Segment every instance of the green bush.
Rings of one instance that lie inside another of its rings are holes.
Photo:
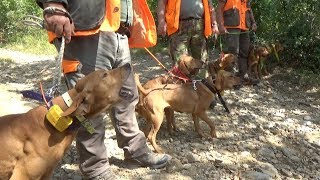
[[[5,42],[14,42],[18,40],[21,36],[25,34],[33,33],[36,31],[35,30],[23,24],[21,20],[27,15],[35,15],[41,17],[41,10],[36,4],[34,0],[5,0],[0,2],[0,14],[2,14],[2,16],[0,16],[0,27],[1,31],[0,31],[2,38],[2,43]]]
[[[258,25],[258,30],[256,33],[260,40],[267,42],[271,42],[280,41],[284,46],[284,51],[282,54],[282,59],[286,61],[286,64],[296,67],[304,68],[318,73],[320,69],[320,8],[318,0],[311,0],[307,1],[301,0],[282,0],[278,1],[264,0],[256,1],[252,6]]]

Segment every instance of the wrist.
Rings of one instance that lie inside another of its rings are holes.
[[[69,20],[71,25],[73,23],[72,18],[69,12],[62,6],[63,7],[59,6],[55,6],[57,5],[56,3],[52,4],[51,3],[46,5],[49,5],[43,9],[43,14],[44,18],[47,14],[54,15],[58,15],[67,17]]]
[[[163,19],[159,19],[158,22],[158,24],[164,24],[166,21]]]
[[[55,2],[50,2],[48,3],[44,3],[43,6],[44,8],[51,7],[55,7],[63,9],[65,9],[65,7],[63,3]]]

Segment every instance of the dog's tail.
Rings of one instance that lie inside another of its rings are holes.
[[[135,77],[135,82],[137,86],[139,91],[145,96],[151,91],[146,90],[141,84],[139,79],[139,75],[135,73],[134,77],[135,75],[134,79]]]

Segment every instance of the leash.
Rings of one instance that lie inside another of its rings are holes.
[[[22,20],[23,24],[24,24],[28,26],[34,26],[38,27],[42,29],[44,29],[44,21],[40,18],[36,16],[32,15],[26,15],[25,18],[24,16]]]
[[[63,57],[65,46],[65,39],[63,35],[61,39],[61,44],[58,55],[56,61],[56,66],[55,64],[56,69],[55,74],[53,77],[52,87],[45,93],[52,97],[56,96],[60,94],[61,76],[61,68]]]
[[[272,44],[273,50],[277,60],[278,60],[279,63],[280,61],[279,56],[277,51],[275,47],[275,44]]]
[[[225,102],[217,88],[215,86],[211,86],[207,81],[206,79],[202,79],[201,82],[207,87],[208,87],[211,92],[219,94],[218,95],[218,97],[220,101],[225,109],[227,113],[230,113],[230,111],[226,104],[226,102]]]
[[[190,79],[185,77],[180,76],[182,75],[186,76],[176,67],[172,67],[174,68],[172,70],[168,70],[153,54],[153,53],[150,52],[148,48],[144,47],[144,48],[151,56],[158,64],[159,65],[170,75],[173,77],[177,78],[185,82],[190,81]],[[180,74],[178,75],[174,74],[173,72]]]
[[[21,92],[24,97],[34,99],[39,101],[42,102],[47,99],[49,100],[56,96],[60,94],[61,77],[61,66],[64,52],[65,44],[65,39],[63,35],[61,39],[61,44],[58,55],[56,59],[55,70],[56,68],[56,70],[53,77],[52,87],[46,91],[47,92],[43,95],[40,94],[31,90],[25,90],[21,91]],[[44,29],[44,20],[36,16],[31,15],[27,15],[22,19],[22,23],[28,26],[34,26],[39,28]],[[42,84],[41,87],[39,88],[42,88]]]
[[[224,34],[238,35],[243,34],[244,34],[252,32],[252,30],[247,30],[249,31],[237,32],[239,33],[233,32],[228,32]],[[221,37],[223,34],[221,36],[221,34],[217,37],[219,37],[219,42],[220,46],[219,44],[220,49],[220,53],[221,51],[222,53],[219,54],[221,55],[222,54],[223,55],[223,47]],[[255,36],[255,33],[254,34]]]
[[[154,54],[150,52],[148,48],[144,47],[144,48],[152,57],[158,64],[159,65],[168,73],[170,72],[157,58],[153,55]]]

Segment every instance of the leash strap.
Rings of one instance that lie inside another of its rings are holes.
[[[170,72],[157,58],[150,52],[148,48],[145,47],[144,49],[150,54],[153,58],[166,72]]]
[[[44,29],[44,21],[40,18],[36,16],[32,15],[25,15],[27,16],[23,17],[22,22],[26,25],[30,26],[34,26],[38,27],[42,29]]]
[[[214,85],[213,87],[204,79],[202,79],[201,82],[207,87],[208,87],[211,92],[219,94],[218,95],[218,97],[220,101],[225,109],[227,113],[231,113],[230,112],[226,104],[226,103],[222,97],[220,93],[216,88]]]
[[[61,77],[62,67],[61,69],[63,57],[65,46],[65,39],[63,35],[61,39],[61,44],[58,55],[56,59],[56,63],[55,67],[56,70],[54,75],[53,78],[52,87],[45,93],[52,97],[56,96],[60,94]]]
[[[61,72],[62,72],[61,68],[62,64],[62,60],[64,52],[65,44],[65,39],[63,35],[62,37],[61,44],[58,55],[56,59],[56,67],[55,65],[56,72],[54,76],[53,77],[53,83],[52,87],[48,90],[46,91],[45,95],[46,99],[51,99],[51,98],[60,94],[59,89],[59,88],[61,84]],[[30,15],[26,15],[22,20],[22,22],[26,25],[32,26],[36,26],[42,29],[44,29],[44,20],[36,16]],[[72,24],[72,20],[70,14],[66,11],[62,9],[55,7],[46,7],[43,12],[44,14],[48,13],[52,14],[57,13],[64,15],[69,18],[69,19]],[[43,99],[41,94],[30,91],[22,91],[23,96],[34,99],[39,101],[43,101],[45,99]]]
[[[188,79],[187,79],[183,77],[179,76],[181,75],[177,75],[173,72],[178,72],[178,71],[185,76],[180,70],[176,71],[175,69],[174,71],[175,66],[171,71],[166,68],[152,53],[148,50],[149,49],[145,47],[144,49],[148,52],[157,63],[170,75],[181,80],[185,82],[190,81],[189,77]]]
[[[93,134],[95,131],[94,127],[93,127],[91,122],[82,115],[78,115],[80,116],[76,116],[76,117],[81,124],[81,125],[85,127],[87,131],[91,134]],[[68,92],[64,92],[66,93],[62,94],[62,97],[67,106],[70,107],[73,102]]]
[[[278,60],[278,63],[280,61],[279,56],[274,44],[272,44],[273,50],[277,60]]]

